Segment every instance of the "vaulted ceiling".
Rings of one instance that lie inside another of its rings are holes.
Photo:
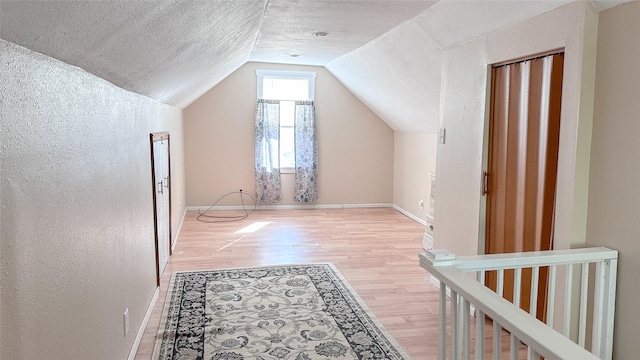
[[[385,0],[272,0],[148,1],[14,1],[0,0],[0,38],[82,68],[119,86],[162,102],[184,108],[248,61],[324,66],[369,107],[395,130],[435,132],[437,128],[443,50],[499,29],[505,28],[563,5],[571,0],[524,1],[486,0]],[[630,0],[601,0],[592,2],[600,11]]]

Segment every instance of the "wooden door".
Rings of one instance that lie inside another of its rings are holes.
[[[490,254],[553,249],[554,214],[560,126],[560,109],[562,93],[563,52],[527,60],[493,67],[489,127],[488,167],[485,173],[485,194],[487,195],[485,253]],[[530,310],[531,270],[524,270],[522,277],[521,307],[525,310]],[[539,295],[536,307],[538,318],[542,319],[546,305],[546,269],[542,269],[540,275]],[[512,302],[514,298],[513,289],[514,271],[505,273],[504,297]],[[495,273],[487,275],[487,285],[495,289],[496,277]]]
[[[156,265],[157,282],[159,286],[160,278],[168,262],[171,250],[171,233],[170,210],[170,172],[169,149],[169,133],[151,134],[152,177],[153,185],[154,215],[155,233]]]

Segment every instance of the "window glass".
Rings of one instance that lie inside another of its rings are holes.
[[[295,154],[294,147],[295,149],[294,132],[295,101],[281,101],[280,104],[280,168],[295,168]]]
[[[283,100],[309,100],[309,86],[308,79],[304,78],[283,78],[263,77],[263,93],[262,95],[264,99]]]
[[[273,100],[280,100],[280,133],[278,146],[274,148],[279,150],[280,169],[287,169],[288,172],[295,167],[295,135],[294,131],[295,115],[295,101],[300,100],[313,100],[315,89],[315,72],[296,72],[272,70],[257,70],[258,83],[257,94],[259,98]]]
[[[294,136],[294,130],[293,126],[289,127],[280,126],[280,168],[294,168],[295,166]]]
[[[293,127],[294,123],[295,101],[280,101],[280,126],[289,126]]]

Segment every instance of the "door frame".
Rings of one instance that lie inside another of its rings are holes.
[[[159,246],[158,221],[156,189],[155,166],[154,142],[165,140],[167,141],[168,165],[168,185],[167,189],[169,202],[168,206],[169,214],[168,218],[169,230],[168,236],[169,256],[172,256],[172,247],[173,243],[171,213],[172,215],[171,206],[171,155],[170,136],[169,132],[159,132],[157,133],[150,133],[150,146],[151,168],[151,185],[153,200],[154,235],[155,256],[156,264],[156,277],[157,285],[160,286],[160,269]]]
[[[481,170],[478,175],[480,179],[479,183],[480,187],[478,190],[480,194],[479,213],[478,245],[477,254],[482,255],[486,253],[486,231],[487,209],[487,196],[482,194],[484,181],[483,176],[484,172],[488,171],[489,153],[489,139],[491,108],[492,78],[492,68],[495,64],[488,64],[486,67],[486,74],[485,103],[485,109],[483,129],[483,140],[482,151]]]

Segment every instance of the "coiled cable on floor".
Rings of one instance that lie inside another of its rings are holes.
[[[202,222],[211,223],[225,222],[240,221],[246,219],[252,212],[256,210],[257,202],[255,198],[250,194],[240,190],[238,191],[230,192],[223,195],[218,198],[208,209],[204,211],[198,210],[199,215],[197,216],[197,220]],[[218,215],[212,215],[206,214],[209,212],[221,201],[225,198],[235,194],[239,194],[244,214],[238,215],[230,215],[226,216]],[[254,203],[252,208],[248,209],[245,203],[244,196],[248,196]]]

